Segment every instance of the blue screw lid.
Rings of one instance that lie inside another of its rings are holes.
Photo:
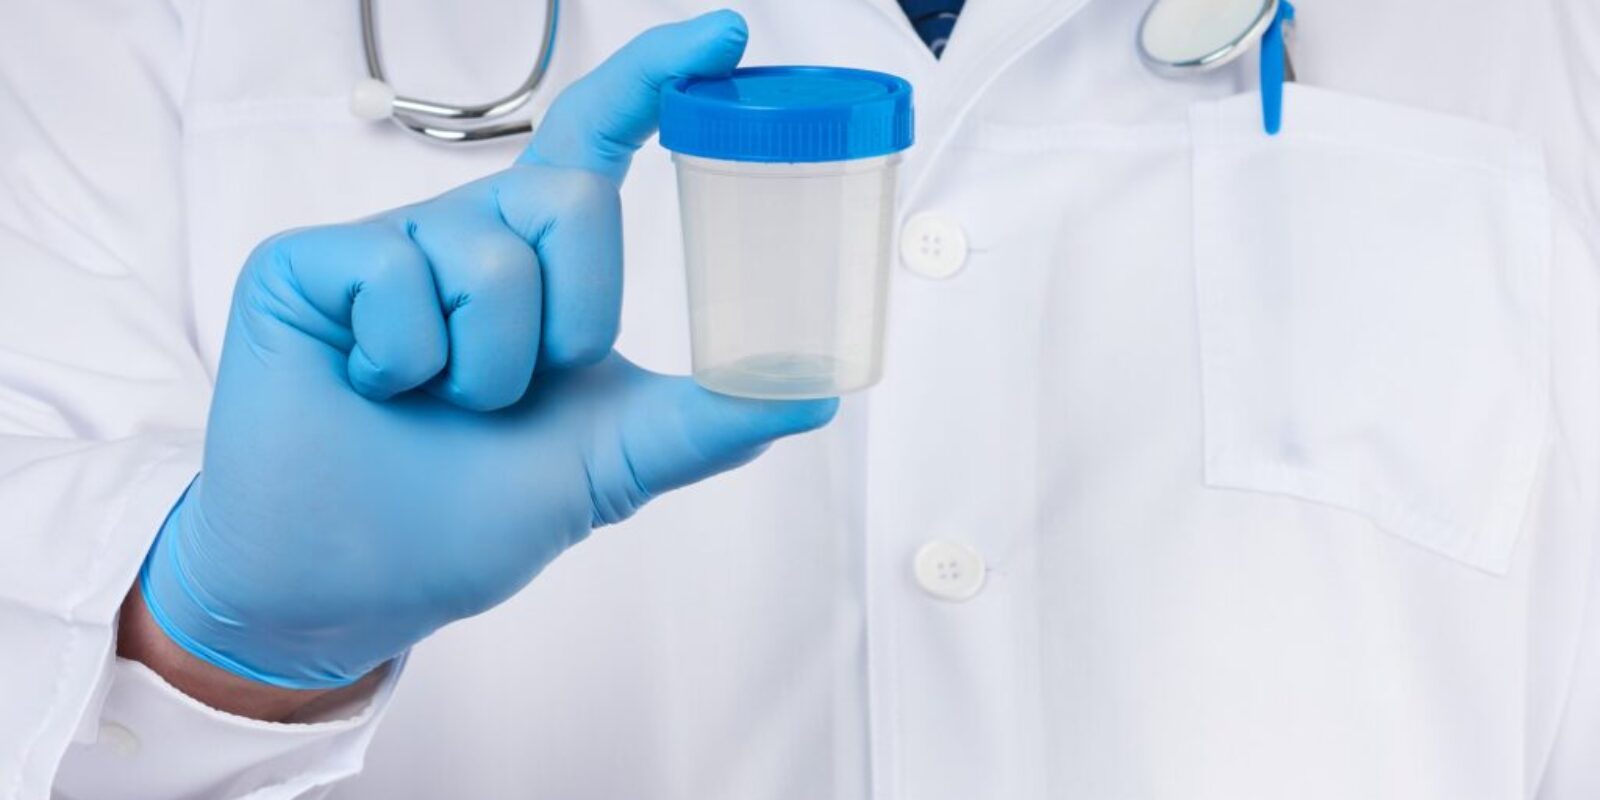
[[[725,78],[682,78],[663,88],[660,112],[660,142],[668,150],[688,155],[736,161],[797,163],[847,160],[885,155],[906,149],[913,141],[912,87],[906,80],[886,73],[846,68],[807,66],[774,66],[737,69]]]

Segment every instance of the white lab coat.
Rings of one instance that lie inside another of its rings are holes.
[[[919,141],[904,165],[900,220],[926,213],[895,267],[885,382],[846,404],[827,430],[780,444],[751,466],[666,497],[566,554],[509,604],[425,640],[370,698],[299,725],[256,724],[203,708],[114,654],[114,614],[161,519],[193,474],[234,274],[255,241],[290,226],[340,221],[429,196],[509,163],[516,145],[467,150],[431,146],[348,114],[345,93],[363,70],[354,2],[11,2],[0,25],[0,798],[135,798],[977,798],[1574,800],[1600,796],[1600,301],[1600,12],[1592,1],[1303,0],[1283,136],[1262,137],[1252,59],[1185,83],[1150,76],[1132,49],[1143,0],[970,0],[943,61],[933,61],[892,0],[737,3],[752,27],[749,63],[831,62],[893,71],[916,85]],[[473,101],[509,88],[527,69],[543,8],[538,1],[431,3],[379,3],[391,74],[404,92]],[[686,371],[687,329],[671,162],[651,143],[625,185],[627,280],[621,352],[654,369]],[[555,92],[643,27],[707,8],[701,0],[568,0],[543,110]],[[946,570],[914,571],[914,556],[928,543]]]

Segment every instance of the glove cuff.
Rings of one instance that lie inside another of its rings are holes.
[[[332,674],[288,676],[254,667],[225,650],[227,641],[239,638],[243,633],[241,624],[228,615],[220,612],[195,581],[185,556],[186,523],[185,506],[193,502],[198,482],[198,477],[168,515],[141,567],[139,575],[140,594],[152,618],[167,637],[195,658],[241,677],[281,688],[301,690],[338,688],[352,684],[363,676],[346,677]]]

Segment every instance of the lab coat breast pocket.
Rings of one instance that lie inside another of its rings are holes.
[[[1212,487],[1285,494],[1361,514],[1382,530],[1491,573],[1508,570],[1538,470],[1547,419],[1549,210],[1540,153],[1508,132],[1479,123],[1292,85],[1282,135],[1265,137],[1253,94],[1193,107],[1194,250],[1201,349],[1205,482]]]

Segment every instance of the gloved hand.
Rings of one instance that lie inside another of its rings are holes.
[[[764,402],[716,396],[681,378],[648,373],[611,351],[621,310],[622,253],[618,188],[635,149],[654,132],[659,86],[680,76],[727,74],[740,59],[748,33],[738,14],[719,12],[647,31],[559,97],[516,166],[433,199],[353,223],[291,231],[267,240],[249,257],[235,291],[208,429],[203,470],[166,521],[140,575],[144,600],[161,629],[190,653],[235,673],[281,687],[316,688],[346,685],[445,624],[485,610],[509,598],[591,528],[627,518],[652,496],[742,464],[776,438],[821,426],[832,416],[838,401]]]

